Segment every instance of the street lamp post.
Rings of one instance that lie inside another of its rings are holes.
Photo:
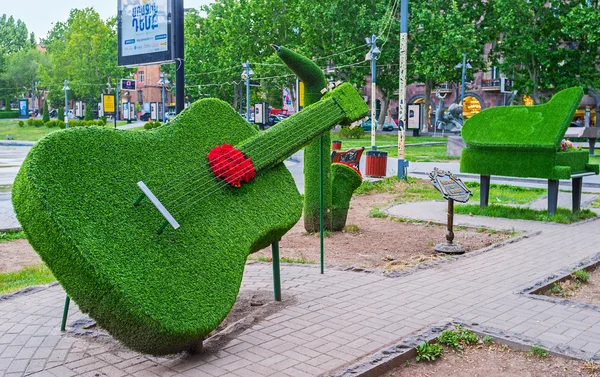
[[[371,76],[372,80],[371,91],[371,149],[376,151],[376,129],[375,125],[376,111],[376,64],[377,58],[381,51],[377,48],[376,43],[376,35],[372,35],[371,38],[366,38],[367,45],[370,46],[370,50],[366,57],[366,60],[371,60]]]
[[[70,88],[68,86],[68,81],[66,80],[64,80],[64,85],[63,89],[65,93],[65,109],[64,116],[65,128],[68,128],[68,90],[70,90]]]
[[[241,78],[245,80],[246,86],[246,118],[249,123],[250,121],[250,78],[254,73],[250,68],[250,64],[248,60],[246,63],[242,63],[242,68],[243,66],[244,70],[241,76]]]
[[[164,72],[160,72],[160,79],[158,83],[158,84],[162,86],[162,107],[163,123],[167,122],[166,121],[165,102],[165,86],[169,84],[169,80],[165,78],[165,76]]]

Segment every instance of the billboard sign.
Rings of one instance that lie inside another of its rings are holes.
[[[134,80],[121,79],[121,90],[126,91],[135,91],[136,89],[136,81]]]
[[[172,13],[174,0],[118,0],[118,66],[134,66],[165,63],[174,61],[174,53]]]
[[[103,112],[106,114],[114,114],[115,112],[115,96],[111,94],[103,94],[102,96],[103,108]]]
[[[409,104],[408,106],[408,110],[407,129],[418,130],[421,128],[421,104]]]

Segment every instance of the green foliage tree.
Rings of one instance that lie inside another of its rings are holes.
[[[15,20],[13,16],[8,16],[4,13],[0,18],[0,49],[9,55],[23,49],[32,47],[30,41],[28,31],[25,23],[20,20]]]
[[[60,121],[64,121],[64,108],[63,106],[59,106],[57,110],[57,120]]]
[[[35,90],[35,97],[40,98],[43,92],[44,88],[34,84],[40,79],[40,68],[49,66],[48,57],[35,48],[25,48],[13,53],[7,57],[6,68],[4,72],[0,74],[0,79],[5,92],[13,97],[22,94],[24,88],[31,88],[28,92]]]
[[[454,67],[462,61],[462,55],[466,52],[470,66],[474,68],[466,72],[471,78],[473,73],[487,68],[484,62],[484,46],[490,39],[490,34],[485,17],[489,7],[488,3],[475,0],[455,1],[432,0],[425,2],[411,2],[410,14],[407,80],[408,84],[416,82],[425,84],[424,99],[424,108],[429,110],[431,101],[431,93],[438,84],[446,82],[460,83],[462,72]],[[423,125],[427,126],[429,116]]]
[[[597,28],[597,23],[600,19],[600,11],[596,0],[589,7],[586,0],[575,0],[567,2],[558,0],[497,0],[492,3],[494,27],[498,40],[491,52],[492,61],[508,75],[514,78],[515,88],[522,94],[530,95],[536,103],[540,103],[544,95],[554,93],[559,90],[576,85],[595,88],[600,85],[600,77],[596,66],[599,58],[600,34]]]
[[[44,41],[50,61],[49,67],[42,70],[42,81],[49,91],[49,97],[54,104],[58,105],[64,96],[62,89],[64,80],[69,79],[70,94],[71,98],[89,103],[98,102],[102,93],[107,87],[107,82],[112,82],[113,87],[119,78],[126,77],[133,70],[117,67],[117,48],[116,19],[112,18],[104,21],[93,8],[72,9],[69,18],[66,22],[57,22]]]
[[[46,101],[45,101],[43,106],[43,110],[42,119],[43,123],[46,123],[50,121],[48,106],[48,102]]]

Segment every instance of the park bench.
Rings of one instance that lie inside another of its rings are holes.
[[[357,169],[359,169],[359,165],[362,154],[365,148],[363,147],[356,149],[350,149],[346,151],[342,151],[334,150],[331,155],[332,163],[342,163],[353,166]]]
[[[470,118],[462,128],[462,136],[467,147],[461,153],[460,172],[480,174],[480,204],[482,208],[488,205],[490,179],[492,175],[531,178],[548,179],[548,215],[554,215],[557,209],[559,180],[572,180],[573,212],[580,209],[582,177],[599,173],[599,167],[595,164],[589,164],[589,155],[587,151],[581,150],[562,151],[561,143],[583,95],[583,90],[577,87],[564,90],[554,95],[550,101],[542,105],[498,107],[489,108]]]

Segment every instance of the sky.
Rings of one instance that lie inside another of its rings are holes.
[[[20,1],[14,0],[1,0],[2,6],[0,9],[0,14],[12,15],[15,19],[21,19],[26,25],[29,32],[34,31],[38,43],[40,38],[45,37],[47,33],[53,26],[56,21],[67,21],[71,8],[79,8],[94,7],[103,19],[116,15],[117,11],[117,0],[59,0],[55,1],[45,0],[24,0]],[[184,6],[187,8],[195,8],[213,2],[213,0],[184,0]]]

